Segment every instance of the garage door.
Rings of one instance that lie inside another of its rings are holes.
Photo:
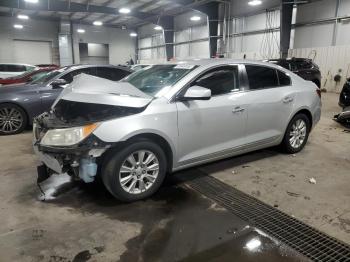
[[[14,40],[14,59],[16,63],[39,64],[51,64],[52,62],[51,42],[39,41]]]

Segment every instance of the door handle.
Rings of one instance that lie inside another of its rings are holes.
[[[244,111],[245,109],[240,107],[236,107],[231,111],[234,113],[240,113]]]
[[[289,96],[286,97],[282,100],[284,104],[285,103],[289,103],[293,101],[294,99],[291,97],[287,97]]]

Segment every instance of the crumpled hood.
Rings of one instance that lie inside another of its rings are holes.
[[[85,74],[80,74],[74,78],[73,82],[64,89],[58,97],[52,107],[53,109],[60,99],[77,102],[110,105],[138,108],[146,106],[153,98],[153,97],[146,94],[127,82],[116,82],[109,80]]]

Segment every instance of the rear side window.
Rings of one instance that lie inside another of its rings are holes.
[[[7,71],[7,65],[0,65],[0,72],[4,72]]]
[[[248,78],[250,91],[251,90],[278,87],[279,85],[278,80],[277,73],[275,69],[263,66],[247,65],[245,66]]]
[[[201,76],[191,84],[191,86],[198,85],[210,89],[213,96],[218,95],[229,93],[235,90],[239,89],[239,83],[238,66],[225,66],[210,70]]]
[[[120,80],[130,73],[127,71],[115,68],[101,67],[97,67],[97,76],[103,78],[108,79],[113,81],[117,81]]]
[[[279,70],[277,70],[278,78],[280,87],[281,86],[287,86],[291,85],[291,80],[289,76],[285,73]]]
[[[8,72],[22,72],[26,71],[26,67],[21,65],[7,65],[7,68]]]

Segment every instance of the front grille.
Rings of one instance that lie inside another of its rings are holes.
[[[198,169],[199,177],[185,183],[195,190],[214,201],[234,214],[254,226],[260,229],[314,261],[328,261],[326,262],[338,261],[343,262],[350,261],[350,246],[313,228],[302,222],[236,189],[212,177],[205,175]]]

